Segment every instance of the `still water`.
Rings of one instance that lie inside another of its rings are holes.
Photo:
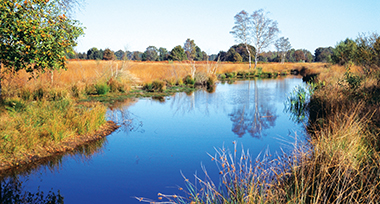
[[[298,77],[289,77],[270,80],[238,81],[231,84],[217,84],[215,92],[211,93],[201,90],[191,93],[178,93],[172,96],[157,100],[145,98],[118,104],[107,112],[108,118],[124,125],[106,138],[84,147],[72,153],[52,158],[40,165],[35,165],[26,171],[14,173],[13,179],[19,181],[23,192],[37,192],[38,189],[46,193],[51,190],[55,192],[60,191],[65,203],[141,203],[133,197],[143,197],[157,200],[157,193],[170,194],[176,194],[181,193],[178,189],[185,186],[181,173],[192,181],[196,173],[201,179],[203,174],[201,165],[205,166],[212,179],[218,180],[218,174],[217,167],[208,154],[215,155],[215,148],[225,147],[233,150],[233,141],[237,142],[239,148],[248,149],[253,157],[263,152],[268,151],[273,154],[291,150],[295,135],[302,136],[304,128],[302,124],[293,123],[283,104],[295,86],[302,84],[302,79]]]

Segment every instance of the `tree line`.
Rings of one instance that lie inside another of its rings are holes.
[[[115,52],[107,48],[105,50],[99,49],[95,47],[91,48],[86,52],[81,53],[79,52],[67,52],[67,59],[78,59],[101,60],[123,60],[146,61],[165,61],[169,60],[176,61],[185,61],[183,60],[199,61],[214,60],[215,56],[210,56],[204,51],[202,51],[200,47],[195,44],[194,40],[190,39],[187,39],[182,47],[181,45],[176,46],[170,51],[162,47],[158,48],[154,46],[148,46],[144,52],[136,51],[127,51],[119,50]]]

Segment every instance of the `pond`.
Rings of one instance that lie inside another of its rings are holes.
[[[125,125],[107,137],[92,144],[86,145],[71,153],[54,157],[30,166],[28,169],[13,172],[11,177],[3,179],[2,194],[4,195],[7,189],[6,184],[13,186],[18,183],[21,192],[34,192],[42,191],[46,194],[51,190],[55,192],[59,191],[65,203],[140,203],[135,197],[143,197],[157,200],[157,193],[170,194],[181,194],[179,187],[185,188],[183,175],[193,181],[196,173],[201,179],[203,174],[203,165],[213,180],[218,181],[219,177],[217,167],[209,155],[215,155],[215,148],[233,149],[233,141],[238,144],[239,149],[248,149],[253,157],[263,153],[273,154],[291,150],[296,134],[301,138],[304,133],[304,125],[292,121],[289,113],[285,111],[285,101],[294,87],[303,83],[301,78],[293,76],[284,78],[261,80],[237,81],[232,84],[224,83],[219,83],[213,93],[201,90],[191,93],[180,93],[157,100],[146,98],[129,101],[119,104],[109,110],[107,114],[108,118]]]

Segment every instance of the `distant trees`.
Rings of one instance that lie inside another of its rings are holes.
[[[380,69],[380,36],[376,33],[370,33],[368,34],[360,34],[356,40],[353,40],[348,38],[345,40],[338,43],[333,50],[332,59],[333,62],[341,65],[348,64],[354,64],[365,67],[368,72],[372,69]]]
[[[124,51],[123,50],[119,50],[115,52],[116,59],[119,60],[123,60],[126,56]]]
[[[103,51],[101,50],[99,50],[95,47],[92,48],[87,51],[87,59],[95,60],[100,59],[100,60],[103,59]]]
[[[186,54],[188,60],[194,60],[196,56],[196,46],[194,40],[188,39],[187,39],[184,44],[183,48]]]
[[[331,56],[332,56],[334,47],[320,47],[315,50],[314,57],[315,58],[314,61],[317,62],[322,62],[327,63],[332,62]]]
[[[142,57],[142,61],[157,61],[159,56],[158,49],[154,46],[151,46],[147,47],[145,52],[143,53]]]
[[[187,56],[184,49],[179,45],[175,47],[170,51],[169,60],[178,61],[180,61],[187,60]]]
[[[277,40],[276,39],[275,46],[276,48],[278,53],[280,54],[281,58],[281,63],[284,63],[285,61],[286,53],[291,49],[291,45],[288,38],[287,38],[282,37]]]
[[[160,47],[158,51],[159,53],[158,61],[163,61],[168,60],[169,54],[167,49],[162,47]]]
[[[106,60],[115,60],[116,58],[116,57],[113,51],[112,51],[108,48],[106,49],[105,49],[103,53],[103,58],[101,59]]]

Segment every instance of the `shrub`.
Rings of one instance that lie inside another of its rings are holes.
[[[208,78],[206,73],[202,72],[197,72],[195,75],[195,84],[198,85],[206,85],[207,83]]]
[[[182,79],[178,79],[176,84],[179,86],[182,86],[184,83]]]
[[[195,80],[189,75],[188,75],[183,79],[185,80],[183,80],[186,85],[194,85],[195,84]]]
[[[225,80],[226,79],[226,75],[224,74],[220,74],[219,76],[221,80]]]
[[[108,93],[110,91],[110,87],[105,83],[100,83],[95,85],[96,93],[100,95],[104,95]]]
[[[162,92],[166,90],[166,85],[164,81],[156,80],[151,83],[147,83],[143,86],[143,90],[150,91],[148,92],[153,92],[157,91],[158,92]]]
[[[214,76],[209,76],[207,82],[207,87],[209,88],[214,86],[216,81],[216,77]]]

